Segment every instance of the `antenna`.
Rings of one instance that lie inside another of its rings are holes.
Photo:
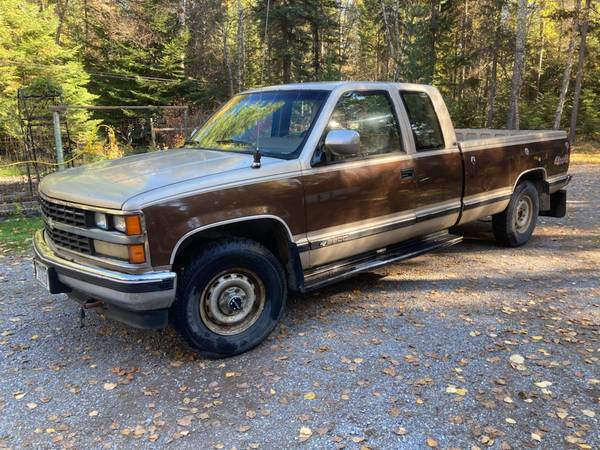
[[[255,150],[253,157],[253,162],[251,166],[252,168],[257,169],[261,167],[261,157],[262,155],[259,149],[260,139],[260,127],[261,119],[259,119],[256,124],[256,133],[255,146],[254,150]],[[259,95],[259,105],[262,98],[262,91]]]
[[[253,161],[251,167],[251,168],[256,169],[260,168],[261,166],[261,158],[262,154],[261,154],[260,150],[256,149],[253,155]]]

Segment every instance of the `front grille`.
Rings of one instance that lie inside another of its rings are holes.
[[[77,234],[62,230],[51,225],[54,223],[59,223],[82,228],[86,228],[86,211],[82,209],[53,202],[45,199],[40,196],[39,200],[44,218],[46,232],[49,239],[58,247],[85,254],[92,255],[93,249],[91,239]]]
[[[42,212],[45,217],[57,222],[63,223],[74,226],[85,227],[86,225],[86,214],[85,210],[52,202],[40,197],[39,199]]]
[[[45,228],[48,236],[56,246],[68,249],[74,251],[90,255],[92,254],[92,246],[91,241],[89,238],[72,233],[57,229],[53,229],[46,224]]]

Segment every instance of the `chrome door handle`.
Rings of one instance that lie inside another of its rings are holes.
[[[414,166],[413,168],[409,168],[401,169],[401,178],[404,179],[414,178],[415,173]]]

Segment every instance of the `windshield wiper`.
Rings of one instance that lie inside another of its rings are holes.
[[[222,144],[232,144],[243,145],[253,147],[256,145],[252,142],[250,142],[238,139],[232,138],[228,139],[224,139],[216,140],[217,143]]]

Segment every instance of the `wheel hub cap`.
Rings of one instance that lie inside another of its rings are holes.
[[[207,285],[200,298],[200,316],[205,325],[213,332],[224,335],[238,334],[247,329],[255,323],[264,308],[265,299],[264,288],[259,278],[252,272],[241,269],[235,269],[223,272],[214,277]]]
[[[532,202],[530,198],[525,196],[518,200],[515,217],[515,227],[518,232],[525,232],[529,227],[531,221],[532,213]]]

